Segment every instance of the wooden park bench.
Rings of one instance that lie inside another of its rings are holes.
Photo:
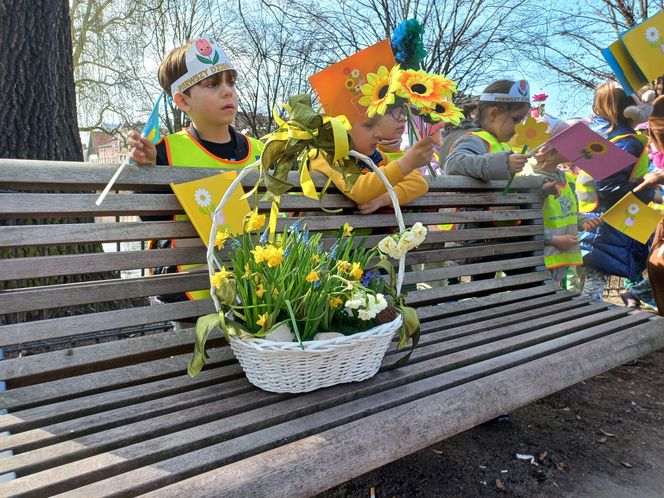
[[[455,176],[432,180],[430,193],[405,208],[406,225],[486,221],[486,227],[430,232],[426,244],[409,254],[405,283],[414,288],[407,300],[419,309],[423,336],[408,365],[398,369],[389,368],[399,356],[392,347],[384,361],[385,366],[373,379],[298,395],[267,393],[251,386],[219,333],[205,370],[192,381],[185,373],[192,350],[192,330],[172,330],[169,322],[212,312],[209,300],[150,305],[148,297],[209,287],[205,272],[147,276],[142,269],[167,265],[205,262],[204,246],[146,251],[138,242],[130,251],[71,254],[63,246],[127,242],[197,237],[187,221],[126,221],[129,216],[171,215],[183,212],[166,185],[213,175],[217,170],[158,167],[128,167],[101,208],[93,204],[115,169],[111,165],[4,160],[0,161],[0,277],[6,290],[0,291],[0,344],[5,354],[0,370],[7,389],[0,393],[0,476],[0,496],[136,496],[310,496],[545,396],[663,347],[664,321],[648,313],[633,312],[606,303],[595,304],[555,287],[542,264],[541,194],[535,179],[520,179],[509,196],[500,194],[505,182],[481,182]],[[346,221],[358,229],[394,226],[394,215],[320,214],[307,219],[311,230],[336,229]],[[300,196],[284,196],[283,210],[318,211],[317,203]],[[323,201],[327,207],[353,208],[344,195],[330,191]],[[432,208],[507,206],[504,210],[432,210]],[[472,281],[467,276],[504,271],[510,276]],[[120,217],[117,223],[92,223],[92,217]],[[491,221],[523,221],[517,226],[493,226]],[[121,272],[134,270],[138,275],[120,279]],[[484,262],[467,263],[481,256]]]

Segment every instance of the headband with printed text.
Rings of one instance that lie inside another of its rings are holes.
[[[192,86],[210,76],[217,73],[228,70],[235,70],[230,60],[213,38],[209,37],[195,39],[187,50],[185,57],[187,72],[175,81],[171,86],[171,95],[173,96],[178,92],[183,92]]]
[[[514,83],[507,94],[503,93],[482,93],[480,97],[480,102],[517,102],[530,103],[529,83],[525,80],[521,80]]]

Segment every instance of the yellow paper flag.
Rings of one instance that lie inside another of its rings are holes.
[[[224,173],[193,181],[180,184],[171,184],[172,189],[203,242],[207,247],[212,226],[212,214],[238,173],[234,171]],[[222,209],[221,214],[224,220],[219,220],[218,226],[224,225],[231,234],[238,234],[243,232],[243,220],[250,210],[249,202],[241,197],[245,194],[239,185],[234,191],[226,204]]]
[[[629,53],[643,73],[647,80],[653,80],[664,74],[664,10],[660,12],[632,28],[621,36],[621,39]]]
[[[645,204],[637,198],[634,194],[630,192],[626,195],[602,216],[602,220],[606,222],[617,230],[638,241],[645,244],[653,233],[656,227],[662,218],[661,213]]]
[[[548,126],[546,122],[538,122],[534,117],[528,117],[524,122],[516,125],[515,128],[516,133],[513,138],[513,143],[519,147],[527,146],[531,151],[550,139],[550,135],[547,131]]]

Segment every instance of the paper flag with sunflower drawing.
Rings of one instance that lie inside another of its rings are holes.
[[[555,149],[567,160],[586,172],[596,180],[602,180],[636,162],[637,158],[628,153],[593,131],[583,123],[578,122],[551,138],[546,144]]]
[[[638,241],[645,244],[653,233],[656,227],[662,219],[662,214],[657,210],[650,207],[641,201],[631,191],[618,202],[602,216],[602,220],[606,222],[617,230]]]
[[[170,184],[178,200],[184,209],[206,247],[209,240],[212,223],[211,215],[237,175],[236,171],[229,171],[224,173],[189,182],[178,184]],[[222,210],[223,220],[219,220],[219,226],[224,225],[231,234],[238,234],[243,232],[243,220],[250,210],[249,202],[241,197],[245,194],[239,186],[234,191]]]

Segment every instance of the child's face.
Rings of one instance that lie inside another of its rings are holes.
[[[234,121],[238,107],[238,97],[235,85],[236,74],[232,71],[225,71],[211,76],[191,87],[188,96],[183,94],[185,105],[179,107],[187,113],[195,124],[211,126],[226,126]]]
[[[403,135],[405,128],[406,118],[404,109],[400,107],[392,109],[389,109],[381,119],[380,122],[380,129],[382,136],[382,140],[391,140],[399,138]]]
[[[529,106],[524,106],[515,110],[502,110],[496,107],[490,108],[487,113],[488,115],[484,125],[485,129],[495,136],[501,142],[507,142],[515,135],[515,126],[523,121],[529,113]]]
[[[353,142],[353,147],[356,151],[366,155],[371,155],[375,150],[378,144],[383,138],[381,131],[381,116],[375,116],[375,117],[359,122],[353,124],[351,131],[349,133]]]

